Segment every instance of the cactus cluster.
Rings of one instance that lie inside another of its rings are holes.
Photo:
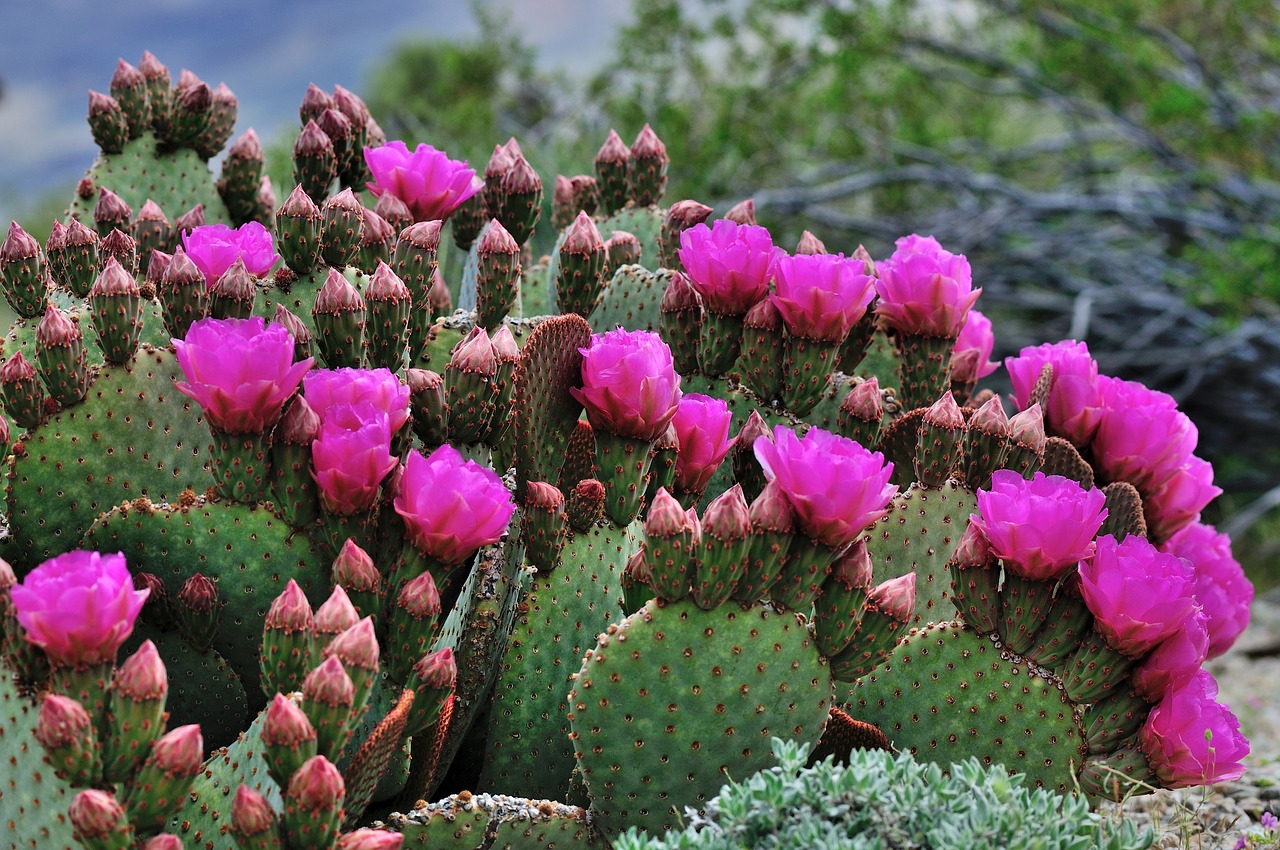
[[[1100,375],[1082,344],[1043,345],[1008,360],[1016,410],[975,383],[997,367],[967,261],[927,237],[907,236],[888,260],[831,253],[808,232],[792,254],[777,246],[747,201],[713,220],[711,208],[687,199],[663,207],[667,150],[647,125],[629,147],[611,132],[588,175],[556,178],[549,221],[560,231],[552,256],[535,262],[527,250],[543,206],[543,184],[514,139],[498,146],[481,174],[428,145],[388,141],[354,93],[310,87],[302,103],[292,190],[277,211],[252,129],[230,146],[217,179],[204,164],[231,137],[236,100],[184,71],[177,85],[149,53],[137,69],[121,62],[108,95],[91,94],[90,125],[103,153],[44,247],[14,222],[0,250],[0,291],[19,316],[0,349],[6,521],[0,575],[0,821],[14,827],[0,847],[179,848],[605,847],[633,827],[661,834],[732,781],[777,765],[776,738],[842,758],[855,748],[897,749],[946,766],[972,759],[1025,775],[1027,784],[1092,800],[1237,776],[1247,745],[1201,662],[1225,650],[1244,627],[1251,591],[1222,536],[1196,518],[1216,492],[1189,422],[1166,395]],[[445,279],[440,267],[445,227],[466,257]]]

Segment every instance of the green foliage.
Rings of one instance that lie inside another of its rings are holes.
[[[805,767],[808,748],[793,741],[773,741],[778,766],[753,775],[741,784],[728,784],[708,805],[704,816],[691,812],[687,828],[656,839],[633,830],[615,840],[614,850],[736,850],[740,848],[810,848],[828,850],[879,850],[883,848],[950,850],[1015,847],[1042,850],[1139,850],[1154,845],[1152,833],[1138,834],[1130,823],[1117,828],[1106,823],[1084,800],[1026,788],[1021,777],[1007,775],[1003,768],[985,768],[974,758],[952,767],[949,774],[934,764],[919,764],[910,756],[863,750],[852,751],[847,767],[833,764],[829,759],[813,767]]]

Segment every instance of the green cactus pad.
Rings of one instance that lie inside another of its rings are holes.
[[[633,234],[640,243],[641,251],[639,263],[649,268],[657,269],[659,265],[659,240],[666,211],[655,206],[639,207],[629,206],[596,223],[603,239],[607,241],[616,232],[621,231]]]
[[[32,695],[20,693],[11,670],[0,662],[0,850],[79,850],[81,846],[74,838],[66,813],[77,790],[57,777],[34,736],[40,704]]]
[[[916,571],[916,624],[949,620],[957,615],[951,600],[951,577],[946,565],[968,523],[970,514],[977,511],[976,495],[964,486],[952,480],[937,488],[931,488],[917,482],[892,500],[889,514],[876,523],[869,535],[868,544],[876,583]]]
[[[639,265],[627,265],[618,268],[601,292],[588,318],[593,329],[597,332],[604,332],[620,326],[628,330],[639,330],[658,331],[660,323],[660,303],[669,282],[669,273],[662,271],[654,273]]]
[[[477,789],[483,790],[519,788],[533,795],[562,800],[568,799],[574,758],[566,716],[571,675],[579,669],[583,656],[609,624],[623,619],[621,573],[629,555],[639,547],[640,524],[636,522],[628,531],[606,523],[583,534],[574,534],[563,549],[561,565],[549,573],[537,575],[525,597],[503,660],[490,711],[487,758]]]
[[[1081,716],[1056,679],[967,627],[955,622],[928,625],[905,638],[882,664],[841,694],[850,716],[878,726],[898,749],[907,749],[917,757],[947,765],[975,756],[985,765],[1002,764],[1012,772],[1026,773],[1029,783],[1065,794],[1075,787],[1073,773],[1081,769],[1087,750]]]
[[[203,204],[205,221],[209,223],[231,223],[231,219],[216,187],[216,179],[206,163],[191,148],[182,148],[162,153],[158,151],[155,136],[148,133],[127,143],[119,154],[100,154],[85,175],[92,185],[88,197],[79,193],[72,199],[69,209],[70,216],[91,225],[100,189],[104,187],[119,195],[136,214],[148,199],[158,204],[171,222],[198,204]]]
[[[259,652],[266,612],[291,578],[296,581],[316,607],[329,596],[331,559],[304,535],[298,533],[264,507],[199,499],[189,507],[157,507],[143,502],[121,505],[99,518],[84,536],[83,547],[103,551],[123,551],[133,572],[152,572],[164,581],[171,598],[175,598],[184,581],[197,571],[216,581],[220,598],[226,602],[212,647],[225,658],[243,682],[259,681]],[[264,704],[260,688],[246,688],[250,712]]]
[[[816,743],[828,718],[832,695],[830,673],[802,621],[793,613],[779,613],[758,604],[746,609],[732,603],[704,612],[688,600],[668,604],[652,599],[644,608],[609,629],[587,655],[569,697],[576,756],[602,829],[612,837],[632,825],[651,831],[673,829],[686,806],[700,806],[715,795],[727,780],[740,780],[775,763],[769,742],[775,736]]]
[[[77,548],[83,535],[98,515],[123,502],[145,496],[156,502],[175,501],[186,486],[202,490],[213,481],[204,467],[211,437],[197,405],[176,391],[172,383],[183,375],[172,352],[144,347],[129,364],[102,366],[84,401],[61,412],[25,436],[23,452],[13,454],[6,475],[6,501],[11,533],[6,555],[20,574],[54,555]]]
[[[404,847],[446,850],[585,850],[604,850],[609,844],[591,827],[587,810],[551,801],[464,792],[434,803],[422,805],[405,814],[395,814],[390,817],[390,826],[404,835]]]

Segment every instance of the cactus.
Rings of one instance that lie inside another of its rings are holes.
[[[203,164],[231,137],[235,101],[185,72],[175,85],[150,53],[137,69],[122,63],[108,95],[90,95],[90,127],[104,152],[43,249],[15,223],[0,251],[0,290],[21,317],[0,346],[0,398],[11,423],[0,585],[0,757],[23,771],[0,791],[0,822],[18,825],[7,846],[393,847],[605,847],[630,829],[673,830],[678,815],[803,745],[843,758],[853,746],[892,746],[944,765],[975,759],[1088,801],[1235,776],[1245,743],[1199,663],[1240,634],[1249,591],[1225,539],[1191,519],[1217,491],[1171,398],[1104,376],[1079,344],[1046,345],[1009,359],[1017,411],[977,387],[991,328],[974,315],[968,264],[929,238],[910,236],[878,267],[862,249],[845,259],[807,233],[794,258],[775,246],[748,201],[708,224],[709,207],[683,200],[662,209],[667,150],[648,126],[629,147],[612,133],[589,176],[555,181],[556,248],[546,264],[527,260],[543,184],[513,140],[498,146],[483,177],[430,146],[388,142],[354,93],[310,88],[302,102],[293,187],[279,213],[261,179],[261,146],[250,130],[232,144],[217,180]],[[117,605],[76,642],[50,636],[29,613],[43,576],[89,557],[112,563]],[[1218,763],[1204,766],[1167,707],[1191,699],[1213,734]],[[1181,619],[1147,610],[1155,594],[1115,595],[1111,574],[1161,587]],[[446,273],[464,309],[447,313]],[[446,219],[464,255],[439,242]],[[122,557],[138,589],[118,577]]]

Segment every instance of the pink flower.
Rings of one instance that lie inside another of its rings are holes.
[[[882,454],[870,452],[854,441],[814,427],[801,440],[790,427],[775,426],[773,442],[763,436],[756,440],[753,450],[768,479],[777,481],[795,511],[800,528],[807,535],[833,548],[839,548],[853,541],[869,525],[887,514],[887,506],[899,488],[890,482],[894,464],[886,463]]]
[[[1192,455],[1198,440],[1198,431],[1187,415],[1177,410],[1175,401],[1167,394],[1150,389],[1139,383],[1100,375],[1098,382],[1101,403],[1101,415],[1091,448],[1099,468],[1108,479],[1127,481],[1145,493],[1153,492]]]
[[[396,458],[390,454],[391,432],[387,413],[369,402],[359,402],[354,404],[338,403],[328,409],[322,421],[320,435],[312,443],[313,476],[318,484],[323,506],[329,513],[348,516],[372,510],[377,501],[382,480],[397,464]]]
[[[1163,786],[1169,788],[1186,787],[1238,779],[1244,772],[1242,761],[1249,753],[1249,742],[1240,731],[1239,722],[1226,705],[1216,702],[1218,687],[1211,674],[1202,670],[1183,687],[1167,690],[1161,701],[1151,712],[1138,734],[1140,747]]]
[[[1195,595],[1207,618],[1208,642],[1207,656],[1211,658],[1221,655],[1233,644],[1249,623],[1251,602],[1254,596],[1254,587],[1246,577],[1240,563],[1232,556],[1231,543],[1227,535],[1218,533],[1214,527],[1193,521],[1176,533],[1161,546],[1161,550],[1185,559],[1191,563],[1195,576]]]
[[[971,309],[953,347],[953,377],[960,381],[974,381],[992,373],[997,369],[999,364],[989,361],[994,347],[994,338],[991,320],[980,312]],[[956,369],[957,357],[965,352],[976,352],[976,357],[971,358],[960,357],[958,362],[973,362],[973,369]]]
[[[862,318],[875,294],[875,278],[865,273],[865,266],[860,260],[829,254],[788,256],[782,253],[775,262],[774,275],[776,290],[769,298],[778,309],[789,332],[794,336],[837,343],[843,341],[855,323]]]
[[[447,565],[461,564],[470,558],[475,551],[500,539],[505,532],[515,507],[511,495],[495,472],[470,460],[464,461],[457,450],[445,443],[426,458],[414,449],[408,454],[400,492],[394,501],[395,510],[404,520],[409,539],[421,552]]]
[[[728,437],[732,421],[732,414],[725,400],[689,392],[681,397],[676,414],[672,420],[679,442],[676,469],[676,483],[679,488],[689,492],[699,493],[705,490],[716,470],[737,439]]]
[[[366,184],[372,194],[379,197],[386,191],[404,202],[418,222],[446,219],[456,208],[482,188],[483,183],[475,180],[477,175],[467,162],[450,159],[446,153],[421,143],[411,154],[403,141],[395,140],[376,148],[365,147],[364,158],[375,181]]]
[[[392,434],[397,433],[409,418],[410,390],[388,368],[370,369],[341,368],[336,370],[314,369],[303,378],[303,394],[311,408],[324,420],[326,410],[336,404],[354,404],[360,402],[368,402],[388,414]]]
[[[9,591],[18,622],[25,629],[27,640],[44,650],[53,664],[60,666],[81,666],[113,661],[120,646],[129,636],[149,592],[135,589],[123,553],[104,555],[92,551],[76,550],[55,557],[42,563]]]
[[[629,331],[619,328],[603,334],[594,334],[590,347],[582,349],[582,389],[571,388],[570,393],[584,406],[588,420],[593,428],[619,436],[652,442],[662,435],[676,413],[681,396],[680,376],[676,374],[671,351],[658,334],[645,331]]]
[[[1135,690],[1151,703],[1159,702],[1164,692],[1170,688],[1181,688],[1197,674],[1206,658],[1209,642],[1207,627],[1208,619],[1202,610],[1197,609],[1178,631],[1160,643],[1143,661],[1132,677]]]
[[[1047,430],[1052,434],[1064,437],[1078,447],[1087,446],[1095,431],[1102,413],[1097,364],[1090,355],[1086,344],[1074,341],[1064,341],[1059,343],[1023,348],[1017,357],[1006,358],[1005,364],[1010,376],[1019,410],[1029,407],[1031,393],[1045,364],[1052,364],[1054,377],[1044,410]]]
[[[210,288],[232,266],[237,258],[242,259],[247,270],[255,276],[263,277],[281,256],[275,252],[272,234],[259,222],[249,222],[235,229],[223,224],[203,225],[183,232],[182,237],[184,251],[200,270]]]
[[[1095,626],[1111,647],[1132,658],[1141,657],[1180,629],[1196,609],[1194,576],[1189,563],[1176,556],[1159,552],[1147,539],[1131,535],[1119,544],[1111,534],[1098,538],[1094,557],[1080,564],[1081,590],[1089,608],[1095,616]]]
[[[1104,493],[1094,487],[1087,491],[1071,479],[1037,472],[1030,482],[1012,470],[998,470],[993,474],[991,488],[977,491],[979,515],[972,515],[971,520],[981,528],[994,554],[1001,558],[1011,572],[1030,579],[1055,580],[1094,552],[1094,539],[1107,515]]]
[[[202,319],[193,323],[182,340],[174,339],[177,360],[187,381],[174,383],[178,391],[197,402],[212,426],[224,432],[234,434],[267,433],[279,419],[284,403],[291,397],[313,362],[312,358],[294,363],[294,339],[280,323],[267,324],[260,316],[246,319]]]
[[[954,339],[958,337],[969,312],[982,290],[973,288],[971,270],[966,257],[947,252],[934,238],[912,235],[896,240],[897,249],[891,257],[878,265],[878,278],[875,287],[880,299],[875,312],[892,328],[900,334]]]
[[[1143,494],[1144,515],[1148,526],[1149,538],[1162,542],[1193,521],[1208,504],[1223,491],[1212,483],[1214,475],[1212,465],[1207,461],[1193,455],[1152,492]]]
[[[765,228],[755,225],[741,225],[727,219],[717,219],[710,228],[703,222],[683,231],[680,237],[681,247],[678,252],[692,287],[702,297],[705,308],[718,315],[733,316],[743,315],[755,304],[766,296],[768,284],[776,262],[785,253],[773,245],[770,234]]]

